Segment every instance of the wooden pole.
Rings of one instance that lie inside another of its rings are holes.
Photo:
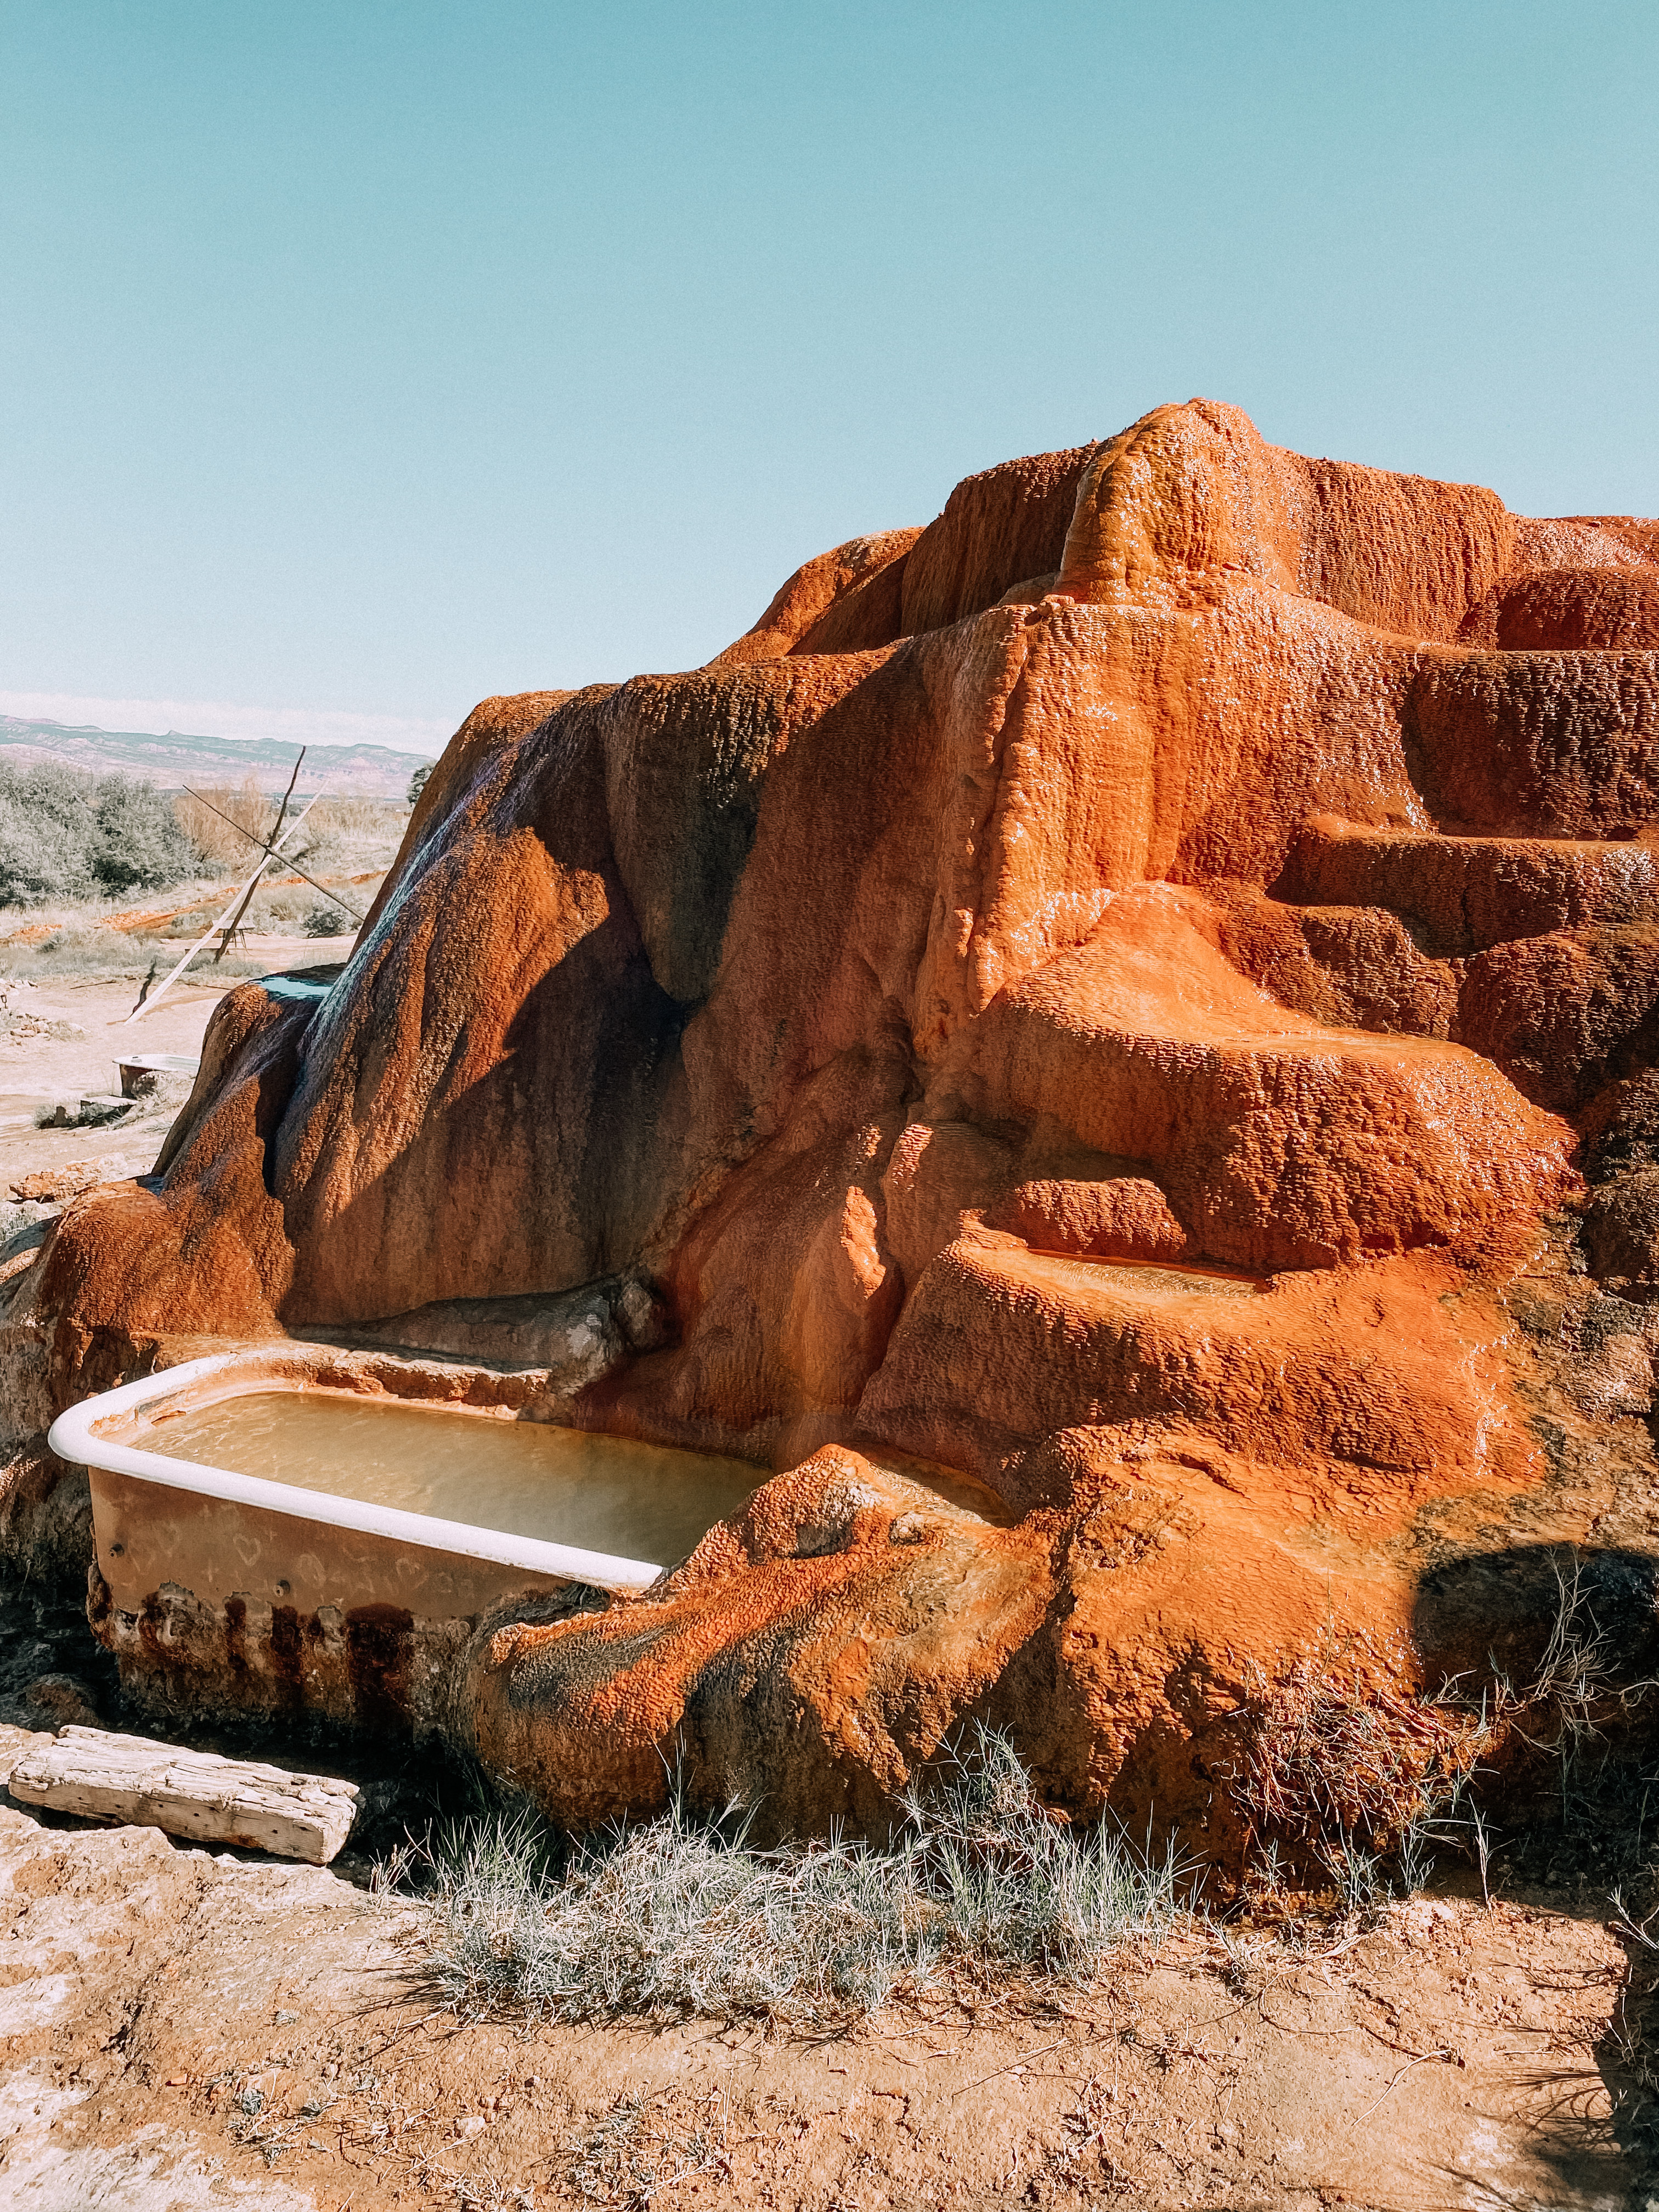
[[[257,873],[251,880],[241,903],[225,930],[220,945],[214,957],[214,964],[217,964],[229,946],[244,913],[252,897],[259,878]],[[273,838],[278,838],[307,749],[301,745],[298,755],[273,828]],[[274,848],[268,848],[268,857],[274,857]]]
[[[185,793],[212,811],[246,840],[262,850],[275,856],[275,848],[252,833],[203,796],[185,787]],[[344,899],[317,879],[312,878],[290,858],[286,861],[289,869],[343,910],[360,926],[363,919]]]
[[[273,859],[282,857],[278,846],[273,846],[261,859],[258,868],[237,893],[218,920],[192,945],[156,990],[143,1001],[118,1026],[130,1025],[152,1009],[214,934],[231,922],[232,915],[239,912]],[[301,811],[281,842],[295,835],[313,805],[323,794],[320,789]]]

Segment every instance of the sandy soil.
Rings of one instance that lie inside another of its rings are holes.
[[[23,1176],[83,1163],[106,1162],[102,1179],[146,1172],[152,1164],[176,1110],[182,1085],[175,1085],[142,1112],[99,1127],[36,1128],[35,1113],[56,1100],[119,1092],[118,1058],[131,1052],[198,1054],[207,1023],[220,998],[246,975],[198,981],[188,976],[137,1023],[124,1026],[138,993],[132,981],[69,975],[5,988],[12,1015],[23,1015],[31,1033],[20,1035],[0,1022],[0,1200]],[[299,938],[250,940],[246,951],[268,969],[309,966],[346,957],[351,940]]]
[[[808,2042],[749,2025],[578,2028],[458,2021],[423,1984],[427,1908],[376,1898],[327,1872],[176,1847],[154,1830],[46,1827],[23,1811],[0,1810],[0,2198],[53,2212],[95,2205],[163,2212],[242,2203],[290,2212],[364,2212],[393,2205],[890,2207],[1033,2205],[1459,2208],[1459,2212],[1609,2212],[1646,2201],[1615,2140],[1604,2062],[1614,2045],[1626,1956],[1606,1927],[1538,1904],[1450,1898],[1392,1908],[1382,1928],[1298,1954],[1265,1933],[1236,1939],[1231,1958],[1208,1929],[1188,1929],[1087,1991],[1054,1989],[1022,2002],[960,1988],[888,2010],[848,2034]],[[30,1739],[4,1730],[3,1772]]]

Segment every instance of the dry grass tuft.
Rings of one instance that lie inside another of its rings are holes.
[[[687,2123],[678,2119],[673,2112],[679,2093],[662,2090],[651,2098],[620,2095],[595,2126],[566,2143],[564,2179],[585,2202],[641,2212],[661,2192],[705,2173],[731,2179],[729,2102],[724,2090],[716,2089],[697,2100]]]
[[[712,1821],[693,1812],[677,1775],[666,1812],[576,1848],[562,1871],[555,1871],[550,1840],[530,1816],[470,1824],[391,1869],[390,1881],[422,1875],[434,1891],[443,1928],[428,1969],[447,2001],[465,2014],[505,2007],[563,2021],[759,2015],[803,2025],[836,2023],[878,2008],[901,1989],[921,1987],[947,1962],[992,1977],[1033,1972],[1086,1983],[1111,1953],[1171,1917],[1186,1871],[1172,1851],[1158,1862],[1106,1827],[1076,1828],[1042,1807],[1008,1739],[976,1723],[927,1787],[905,1794],[892,1842],[884,1848],[840,1839],[756,1850],[740,1815]]]
[[[1550,1559],[1556,1590],[1539,1655],[1524,1680],[1513,1680],[1492,1662],[1476,1676],[1444,1683],[1436,1695],[1403,1695],[1389,1683],[1409,1674],[1407,1656],[1328,1647],[1270,1682],[1258,1672],[1247,1688],[1248,1751],[1232,1787],[1249,1822],[1247,1888],[1265,1901],[1288,1878],[1322,1873],[1346,1911],[1370,1910],[1388,1896],[1420,1889],[1434,1867],[1430,1845],[1450,1845],[1474,1861],[1487,1898],[1497,1832],[1482,1802],[1498,1790],[1522,1820],[1510,1841],[1521,1849],[1553,1796],[1559,1838],[1605,1822],[1633,1752],[1641,1765],[1644,1708],[1659,1682],[1633,1678],[1613,1636],[1596,1620],[1593,1595],[1576,1553],[1566,1548]],[[1634,1831],[1638,1854],[1651,1777],[1645,1777]]]
[[[1485,1705],[1473,1710],[1449,1698],[1403,1694],[1391,1684],[1408,1670],[1400,1652],[1379,1666],[1374,1653],[1328,1648],[1292,1664],[1274,1681],[1255,1669],[1247,1684],[1248,1749],[1232,1790],[1248,1820],[1245,1890],[1263,1905],[1279,1898],[1285,1885],[1329,1890],[1347,1915],[1370,1913],[1391,1895],[1420,1890],[1433,1869],[1431,1841],[1479,1850],[1484,1872],[1486,1834],[1468,1796],[1474,1777],[1498,1740],[1492,1713]]]
[[[1247,1768],[1237,1793],[1259,1832],[1305,1844],[1346,1834],[1382,1850],[1395,1848],[1401,1835],[1443,1799],[1449,1784],[1470,1772],[1492,1741],[1490,1720],[1441,1703],[1403,1696],[1379,1682],[1355,1661],[1339,1669],[1321,1659],[1302,1662],[1275,1683],[1259,1677],[1252,1689],[1256,1723]]]
[[[185,791],[173,802],[181,827],[197,850],[210,866],[239,868],[246,874],[258,860],[258,851],[249,838],[269,839],[276,819],[276,803],[262,793],[252,774],[237,784],[223,783],[201,786],[199,796]]]

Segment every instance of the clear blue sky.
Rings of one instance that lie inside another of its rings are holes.
[[[452,724],[478,695],[695,664],[747,625],[798,561],[856,532],[927,520],[958,477],[1003,458],[1108,434],[1156,402],[1202,393],[1243,404],[1269,438],[1310,451],[1492,484],[1520,511],[1659,511],[1659,8],[1646,4],[1224,5],[627,5],[281,0],[0,0],[0,690],[21,693],[220,702]]]

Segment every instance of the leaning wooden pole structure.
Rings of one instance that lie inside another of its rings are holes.
[[[274,860],[282,857],[280,848],[295,836],[323,793],[319,787],[284,833],[264,851],[258,867],[236,893],[218,919],[194,942],[156,990],[139,1003],[118,1026],[131,1025],[151,1010],[216,933],[228,933],[235,927],[260,878]],[[294,775],[296,780],[300,763],[296,761]],[[295,784],[292,778],[288,791],[290,796]]]

